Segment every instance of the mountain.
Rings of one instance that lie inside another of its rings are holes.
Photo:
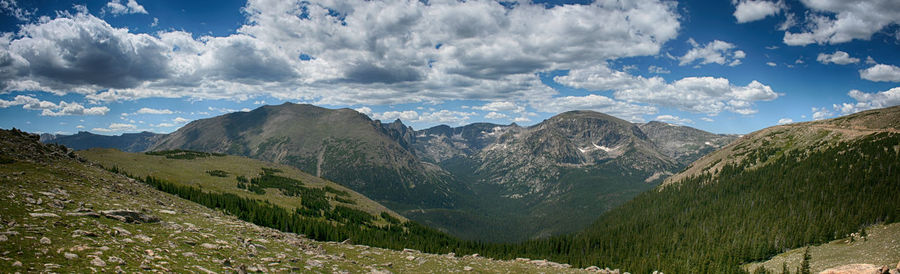
[[[81,150],[93,148],[113,148],[129,152],[138,152],[146,150],[164,136],[164,134],[160,134],[148,132],[132,133],[124,133],[118,136],[99,135],[83,131],[73,135],[61,135],[41,134],[41,142],[61,144],[76,150]]]
[[[181,149],[237,155],[291,166],[350,188],[410,218],[466,239],[508,242],[573,232],[585,227],[602,213],[657,185],[667,176],[683,168],[687,162],[735,138],[730,135],[717,135],[686,127],[656,122],[635,124],[604,114],[588,111],[575,111],[563,113],[530,127],[477,123],[459,127],[439,126],[417,131],[398,120],[386,124],[350,109],[329,109],[308,105],[286,103],[278,106],[264,106],[249,112],[238,112],[192,122],[170,134],[158,137],[146,151]]]
[[[655,121],[650,122],[637,125],[658,148],[660,152],[672,159],[681,165],[687,165],[701,157],[730,143],[739,137],[738,135],[719,134],[715,134],[685,126],[676,125]]]
[[[231,154],[293,166],[308,173],[338,182],[375,200],[397,209],[417,207],[449,207],[455,204],[455,195],[465,192],[450,182],[449,176],[438,167],[422,162],[409,150],[411,130],[398,123],[385,125],[351,109],[329,109],[308,105],[286,103],[278,106],[264,106],[249,112],[237,112],[206,119],[196,120],[161,139],[148,150],[182,149]]]
[[[498,241],[513,241],[575,232],[588,225],[602,213],[657,185],[667,175],[683,167],[660,150],[638,125],[605,114],[589,111],[572,111],[557,115],[530,127],[481,123],[455,128],[440,126],[416,132],[416,154],[442,167],[473,192],[470,199],[463,200],[455,210],[409,210],[400,212],[411,218],[465,238]],[[713,134],[697,137],[698,141],[707,136],[720,137]]]
[[[784,251],[861,235],[866,230],[900,221],[900,204],[896,203],[896,193],[900,193],[900,112],[899,106],[862,112],[834,119],[776,126],[748,134],[728,145],[695,161],[689,168],[666,179],[665,183],[603,214],[590,226],[576,235],[553,237],[544,241],[545,245],[566,247],[553,258],[575,264],[609,265],[639,273],[647,273],[657,270],[667,273],[740,273],[746,271],[740,267],[750,262],[767,260]],[[828,256],[845,256],[840,259],[822,259],[816,265],[816,271],[852,262],[878,264],[900,261],[896,251],[886,250],[895,244],[896,238],[882,237],[882,244],[875,245],[864,255],[836,251]],[[801,263],[793,259],[786,267],[794,271]],[[780,267],[768,271],[781,271]]]
[[[39,136],[15,130],[0,130],[0,220],[3,231],[0,235],[0,268],[7,272],[238,272],[338,272],[343,273],[384,272],[416,273],[474,271],[484,273],[584,273],[588,271],[545,260],[501,260],[485,258],[476,255],[430,254],[411,249],[401,250],[406,243],[430,244],[432,239],[425,240],[410,232],[428,230],[405,221],[392,232],[408,236],[393,238],[390,242],[401,246],[390,249],[373,247],[347,241],[317,241],[298,234],[279,231],[292,229],[284,216],[297,216],[286,212],[266,201],[242,199],[213,191],[208,184],[204,190],[150,178],[138,180],[108,171],[59,146],[39,143]],[[161,155],[146,155],[156,162],[207,164],[207,158],[224,157],[230,162],[237,158],[215,155],[185,159],[202,154],[178,152]],[[256,166],[273,164],[236,161]],[[251,223],[246,220],[279,228],[275,229]],[[126,156],[131,154],[116,152],[110,156]],[[446,242],[433,241],[437,246]]]

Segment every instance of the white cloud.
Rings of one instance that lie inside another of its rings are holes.
[[[177,117],[173,119],[173,122],[177,124],[183,124],[189,122],[190,122],[190,120],[182,117]]]
[[[873,34],[891,25],[897,25],[900,21],[900,6],[896,1],[886,0],[875,1],[861,0],[802,0],[801,2],[812,11],[806,15],[806,23],[799,32],[795,33],[789,31],[785,32],[783,40],[786,45],[799,46],[811,44],[835,44],[847,42],[856,39],[869,40]]]
[[[671,115],[660,115],[655,118],[655,120],[665,122],[676,124],[691,124],[694,122],[693,121],[689,119]]]
[[[82,125],[77,125],[76,128],[79,129],[83,129],[86,128]]]
[[[493,112],[490,112],[484,116],[487,119],[504,119],[508,117],[507,115],[501,113],[495,112],[491,111]]]
[[[177,125],[170,123],[169,123],[160,123],[152,126],[157,127],[173,127]]]
[[[662,67],[659,67],[654,65],[650,65],[649,67],[648,65],[648,71],[649,73],[662,74],[666,74],[671,73],[671,71]]]
[[[525,112],[525,107],[516,104],[512,102],[504,101],[497,101],[495,102],[491,102],[486,104],[482,106],[478,106],[472,107],[472,109],[479,110],[487,111],[504,112],[509,112],[520,113]]]
[[[369,116],[373,119],[387,122],[391,122],[398,119],[402,121],[419,121],[419,113],[415,111],[408,110],[406,111],[389,111],[379,114],[374,114]]]
[[[161,109],[145,108],[141,108],[135,113],[138,114],[173,114],[174,112],[168,109]]]
[[[737,7],[733,14],[738,23],[743,23],[755,21],[763,19],[768,16],[775,15],[785,8],[783,2],[762,1],[746,0],[737,1],[733,0],[732,3]]]
[[[715,40],[702,46],[691,38],[687,42],[693,46],[685,55],[678,58],[680,67],[691,64],[699,60],[699,65],[703,65],[713,63],[724,65],[735,66],[740,64],[742,59],[746,57],[746,52],[739,50],[735,50],[736,46],[730,43],[718,40]]]
[[[155,97],[246,100],[265,95],[281,100],[300,100],[317,104],[361,104],[438,103],[450,100],[475,100],[494,101],[509,98],[549,97],[556,93],[540,82],[537,72],[583,67],[625,57],[657,55],[663,44],[677,37],[680,25],[675,2],[651,0],[625,1],[600,1],[587,5],[561,5],[548,8],[541,4],[522,2],[511,9],[493,1],[364,1],[295,1],[250,0],[243,9],[247,23],[228,36],[213,36],[169,30],[146,34],[136,34],[125,28],[117,28],[79,8],[75,14],[66,13],[24,26],[15,36],[7,35],[0,49],[0,91],[32,90],[52,92],[56,94],[80,93],[96,103]],[[136,1],[113,1],[105,9],[112,11],[146,12]]]
[[[873,93],[867,93],[857,90],[851,90],[847,95],[858,102],[854,104],[844,103],[840,105],[834,105],[834,108],[844,114],[854,113],[860,111],[877,108],[889,107],[893,106],[900,105],[900,87],[897,87],[884,91]]]
[[[98,132],[114,132],[131,131],[135,131],[137,128],[137,126],[132,124],[118,123],[112,123],[106,128],[94,128],[91,130]]]
[[[819,120],[827,118],[833,116],[834,114],[826,109],[825,107],[820,108],[812,107],[812,113],[813,111],[812,118],[815,120]]]
[[[872,81],[881,82],[900,82],[900,67],[892,65],[881,64],[877,64],[869,68],[859,71],[861,78]]]
[[[148,13],[144,7],[136,2],[136,0],[129,0],[124,4],[122,4],[121,0],[113,0],[107,3],[106,8],[110,13],[115,15],[128,14],[146,14]]]
[[[41,115],[44,116],[57,116],[80,115],[104,115],[109,112],[109,108],[104,106],[86,108],[82,105],[74,102],[70,103],[64,102],[66,101],[61,101],[58,108],[58,111],[54,111],[50,109],[43,109]]]
[[[714,122],[714,119],[707,117],[701,117],[700,120],[707,122]]]
[[[795,122],[790,118],[782,118],[778,120],[777,124],[781,125],[784,124],[789,124]]]
[[[832,54],[821,53],[817,56],[816,60],[823,64],[835,63],[834,64],[844,65],[858,63],[861,59],[851,57],[848,53],[841,51],[836,51]]]
[[[766,62],[766,66],[767,65],[771,67],[776,67],[777,65],[776,63],[772,62]]]
[[[22,21],[26,21],[30,20],[30,17],[34,14],[36,10],[30,10],[24,9],[18,6],[17,0],[0,0],[0,11],[11,16],[16,18],[18,20]]]
[[[75,102],[70,102],[62,101],[58,104],[47,101],[43,101],[33,97],[24,95],[18,95],[12,100],[4,100],[0,99],[0,108],[4,108],[21,105],[24,109],[33,110],[42,110],[41,115],[44,116],[56,116],[79,115],[104,115],[109,112],[109,108],[104,106],[87,108],[80,104]]]
[[[445,110],[442,110],[429,113],[423,113],[416,122],[433,123],[443,123],[461,125],[468,121],[471,116],[478,115],[475,113],[465,112]]]
[[[603,105],[618,105],[626,111],[635,109],[634,104],[649,104],[672,107],[687,111],[714,115],[724,111],[729,111],[741,114],[751,114],[756,112],[752,104],[757,101],[769,101],[778,98],[779,94],[773,91],[771,87],[754,80],[746,86],[738,86],[731,84],[727,78],[703,77],[686,77],[670,83],[658,76],[647,78],[640,76],[634,76],[621,71],[610,70],[607,66],[596,66],[588,69],[574,70],[570,71],[568,75],[554,77],[555,81],[568,86],[599,91],[612,90],[614,96],[618,101],[602,96],[595,96],[594,101],[603,102]],[[539,106],[534,104],[535,109],[543,108],[548,109],[548,105]]]

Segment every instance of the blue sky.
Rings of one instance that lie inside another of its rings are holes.
[[[0,1],[0,127],[39,132],[71,134],[80,131],[108,134],[144,131],[168,133],[193,120],[285,102],[309,103],[331,108],[352,108],[380,120],[400,119],[417,129],[443,124],[455,126],[476,122],[532,125],[563,111],[579,109],[595,110],[635,122],[658,120],[720,133],[745,133],[777,124],[827,118],[900,103],[900,2],[884,0],[874,1],[811,0],[795,1],[681,1],[637,0],[626,3],[579,1],[333,1],[196,1],[109,0],[103,1]]]

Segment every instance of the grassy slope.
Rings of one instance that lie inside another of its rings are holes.
[[[518,262],[395,251],[348,244],[316,242],[297,235],[259,227],[151,188],[146,185],[106,171],[96,166],[88,166],[70,159],[39,162],[18,160],[7,163],[5,155],[0,167],[0,252],[0,268],[7,272],[84,272],[88,270],[110,272],[120,269],[130,272],[145,270],[184,272],[226,271],[233,272],[239,269],[264,269],[274,272],[300,271],[309,272],[367,272],[375,269],[403,273],[443,273],[463,270],[467,267],[480,272],[510,273],[573,272],[580,270],[543,267]],[[65,216],[81,207],[94,210],[125,209],[139,210],[162,219],[159,223],[129,224],[102,217],[98,218]],[[51,213],[60,217],[34,217],[29,213]],[[76,230],[85,231],[96,235],[74,237]],[[96,257],[105,262],[106,266],[97,266],[91,263]],[[122,264],[113,263],[112,256],[122,259]],[[113,232],[117,229],[128,231],[131,235]],[[78,258],[66,259],[66,253],[74,254]],[[45,237],[50,240],[49,244],[40,242]]]
[[[356,201],[355,205],[340,204],[345,206],[362,210],[376,216],[383,212],[388,212],[398,218],[405,220],[402,216],[354,191],[332,182],[314,176],[289,166],[265,162],[237,156],[213,156],[188,160],[182,159],[169,159],[164,156],[156,156],[139,153],[129,153],[111,149],[93,149],[77,152],[81,156],[98,163],[108,168],[115,166],[133,176],[144,177],[149,175],[166,180],[203,188],[204,190],[222,193],[231,193],[250,198],[268,200],[278,205],[291,209],[300,207],[300,198],[281,195],[277,189],[267,189],[266,194],[260,195],[244,190],[238,189],[236,176],[241,175],[249,179],[257,176],[263,167],[281,169],[279,175],[300,180],[308,186],[321,188],[327,186],[350,193],[352,200]],[[208,170],[222,170],[228,172],[228,177],[218,177],[207,174]],[[339,204],[333,200],[328,201],[334,205]]]
[[[849,237],[832,241],[828,243],[816,246],[810,246],[810,269],[814,274],[825,269],[843,265],[864,263],[894,267],[900,259],[900,222],[887,225],[877,225],[871,226],[866,229],[868,235],[865,240],[857,237],[852,242]],[[759,267],[764,267],[771,272],[777,273],[781,271],[783,262],[787,265],[789,270],[793,270],[799,267],[806,247],[790,250],[775,256],[769,260],[762,262],[757,262],[744,265],[743,268],[748,271],[753,271]]]

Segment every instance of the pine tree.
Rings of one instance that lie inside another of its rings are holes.
[[[810,274],[810,268],[809,261],[811,258],[809,251],[809,247],[807,247],[804,252],[800,267],[798,273],[803,274]]]

